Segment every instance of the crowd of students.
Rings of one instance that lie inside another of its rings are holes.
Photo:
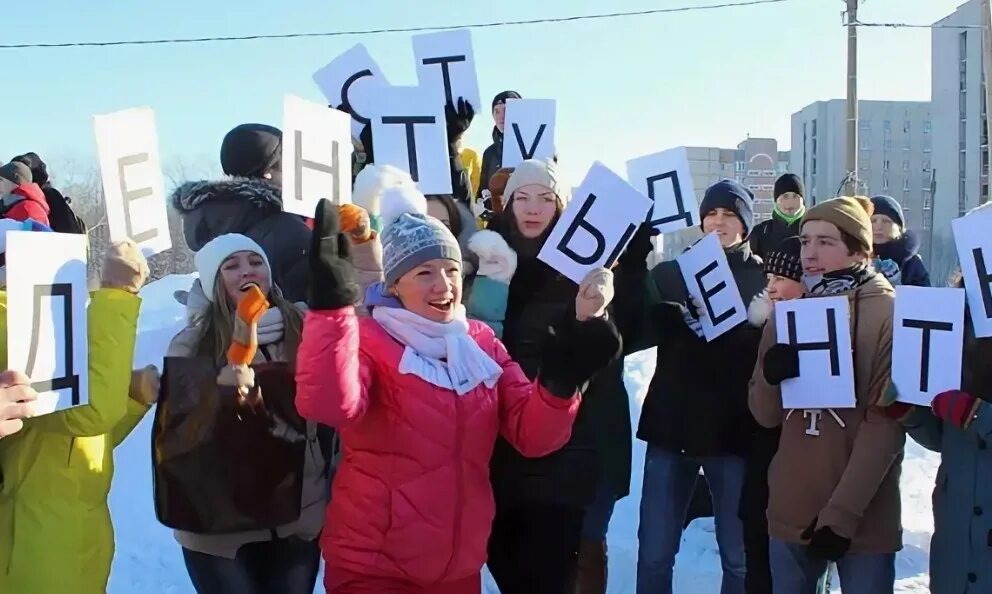
[[[655,346],[657,365],[637,426],[637,437],[648,443],[641,496],[637,593],[669,594],[687,510],[702,471],[711,494],[723,574],[722,594],[803,594],[824,591],[834,563],[846,594],[893,592],[896,552],[902,547],[899,484],[905,434],[943,455],[934,496],[931,590],[936,594],[992,592],[992,494],[981,474],[992,467],[989,346],[967,328],[962,389],[940,394],[930,408],[899,404],[891,381],[894,284],[930,285],[915,239],[892,197],[842,197],[807,206],[801,181],[788,173],[776,181],[773,218],[755,226],[753,195],[736,181],[723,180],[706,189],[698,211],[702,231],[720,239],[749,320],[709,342],[700,327],[707,310],[691,298],[674,259],[649,268],[654,231],[642,225],[614,267],[592,270],[578,286],[537,257],[571,198],[554,160],[528,160],[511,170],[500,167],[505,101],[520,95],[508,90],[492,100],[493,142],[480,159],[461,145],[475,109],[461,101],[447,110],[453,194],[422,196],[408,175],[376,163],[368,132],[357,139],[353,205],[336,206],[322,200],[311,220],[283,212],[280,185],[281,131],[268,125],[242,124],[225,136],[220,153],[226,179],[185,182],[172,195],[199,277],[186,299],[188,325],[169,344],[165,370],[202,368],[210,381],[193,386],[193,397],[260,406],[288,397],[302,418],[297,425],[263,427],[299,445],[291,459],[292,513],[277,522],[242,522],[238,531],[176,528],[176,536],[193,586],[200,594],[313,592],[322,555],[328,593],[478,594],[485,563],[502,593],[604,594],[608,583],[606,535],[615,503],[630,491],[632,437],[622,357]],[[140,288],[149,274],[140,250],[124,241],[106,253],[101,286],[88,304],[91,401],[84,407],[33,418],[31,381],[15,370],[0,374],[0,592],[104,592],[115,547],[107,500],[112,474],[112,453],[158,399],[175,397],[154,369],[131,370]],[[849,299],[857,406],[843,409],[783,409],[780,385],[800,373],[796,348],[777,343],[773,310],[776,302],[844,295]],[[15,161],[0,168],[0,196],[24,211],[7,211],[0,230],[49,231],[30,166]],[[182,495],[192,510],[206,494],[192,489]]]

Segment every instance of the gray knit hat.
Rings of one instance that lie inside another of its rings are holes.
[[[433,259],[447,259],[462,263],[461,251],[456,238],[444,224],[426,214],[426,198],[416,190],[408,187],[386,189],[382,197],[382,221],[384,228],[381,238],[383,249],[383,266],[386,285],[392,285],[409,271]]]

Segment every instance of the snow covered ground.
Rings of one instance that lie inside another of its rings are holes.
[[[150,443],[151,414],[116,452],[116,473],[110,499],[117,539],[117,550],[109,586],[109,594],[134,594],[145,592],[168,594],[194,594],[185,571],[179,547],[172,538],[171,532],[156,522],[152,501]],[[897,592],[922,594],[929,593],[927,575],[929,542],[933,527],[930,498],[939,458],[910,441],[907,445],[902,481],[903,519],[906,547],[897,560]],[[189,288],[192,276],[173,276],[150,284],[141,292],[144,298],[135,365],[160,364],[169,340],[185,324],[184,310],[173,298],[174,290]],[[611,594],[630,594],[634,593],[639,495],[643,466],[644,444],[635,440],[632,495],[618,503],[609,532]],[[720,563],[713,532],[713,520],[696,520],[685,533],[675,572],[675,591],[680,594],[706,594],[719,591]],[[631,417],[636,426],[641,402],[654,371],[653,351],[627,359],[626,380],[631,399]],[[486,592],[497,594],[497,590],[489,583]]]

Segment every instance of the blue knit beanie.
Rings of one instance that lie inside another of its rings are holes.
[[[699,208],[700,225],[702,229],[702,221],[708,213],[718,208],[722,208],[733,211],[742,222],[744,229],[744,238],[746,239],[750,233],[753,225],[753,194],[741,184],[733,180],[725,179],[714,184],[707,189]]]
[[[874,207],[874,214],[883,215],[888,217],[903,229],[905,229],[905,221],[902,207],[892,196],[884,195],[877,195],[870,198]]]
[[[382,219],[384,231],[380,237],[383,247],[383,266],[386,285],[392,285],[412,269],[434,259],[447,259],[462,263],[461,250],[456,238],[442,222],[426,214],[426,198],[413,188],[389,188],[382,195]]]

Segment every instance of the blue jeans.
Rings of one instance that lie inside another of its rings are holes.
[[[646,454],[640,516],[636,594],[671,594],[675,559],[679,550],[686,512],[697,480],[700,467],[704,469],[712,496],[717,539],[721,557],[723,576],[721,594],[743,594],[746,574],[742,524],[738,512],[745,472],[745,462],[741,457],[732,456],[693,458],[650,445]]]
[[[320,550],[317,541],[304,541],[294,537],[284,539],[246,544],[239,549],[234,559],[209,555],[182,548],[187,570],[194,588],[198,594],[267,594],[277,592],[281,594],[312,594],[319,570]]]
[[[828,561],[808,558],[805,545],[788,543],[772,538],[770,545],[770,553],[773,589],[774,594],[818,594],[818,584],[828,566]],[[895,573],[895,553],[888,554],[849,554],[841,558],[837,563],[840,584],[844,594],[892,594],[894,589]]]
[[[582,539],[589,541],[602,541],[606,539],[610,521],[612,517],[617,499],[617,495],[608,486],[602,485],[597,489],[596,500],[586,508],[582,531]]]

